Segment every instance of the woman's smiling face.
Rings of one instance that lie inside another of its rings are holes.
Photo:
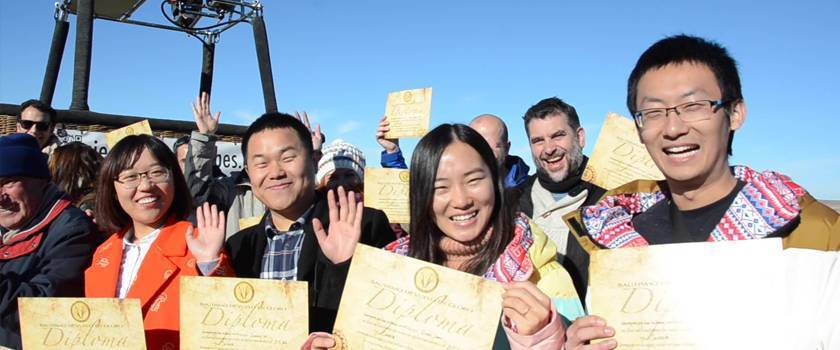
[[[460,242],[469,242],[474,240],[487,230],[490,222],[495,204],[495,195],[491,171],[474,148],[462,142],[454,142],[445,149],[438,165],[434,183],[433,218],[439,229],[448,237]]]

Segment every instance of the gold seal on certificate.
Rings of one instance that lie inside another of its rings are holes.
[[[153,135],[152,131],[149,124],[148,120],[143,120],[141,121],[106,133],[106,142],[109,149],[113,147],[114,145],[127,136],[132,135],[142,134]]]
[[[615,113],[609,113],[602,127],[591,156],[583,173],[582,179],[606,189],[612,189],[632,181],[641,179],[656,180],[664,179],[663,175],[654,163],[646,149],[639,139],[638,133],[633,121]]]
[[[500,320],[503,289],[498,282],[485,280],[477,276],[363,245],[358,244],[350,267],[333,332],[337,349],[432,349],[491,349]]]
[[[437,286],[439,281],[439,277],[433,268],[429,267],[424,267],[417,270],[415,274],[415,287],[419,290],[427,293],[433,291]]]
[[[409,202],[409,171],[404,169],[365,168],[364,177],[365,181],[364,202],[366,206],[379,209],[384,211],[392,223],[401,223],[405,224],[410,222]]]
[[[288,349],[298,349],[305,341],[308,335],[308,290],[306,282],[233,278],[181,276],[180,339],[182,349],[261,349],[265,348]]]
[[[23,349],[146,349],[142,315],[139,299],[85,298],[18,298]]]
[[[621,349],[778,349],[784,334],[779,327],[784,324],[784,274],[781,239],[775,238],[745,241],[674,244],[594,251],[591,256],[590,273],[590,313],[606,318],[607,324],[616,330],[615,338]]]
[[[431,110],[432,88],[426,88],[393,92],[388,95],[385,114],[390,125],[390,131],[384,136],[388,138],[421,137],[426,134],[429,128]]]

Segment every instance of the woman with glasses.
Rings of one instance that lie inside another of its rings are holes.
[[[502,326],[512,349],[560,349],[564,340],[563,318],[571,321],[584,313],[569,275],[555,259],[556,247],[538,227],[531,225],[528,218],[515,210],[504,194],[504,187],[493,152],[481,135],[468,126],[459,124],[444,124],[431,131],[421,139],[414,151],[410,169],[410,201],[411,223],[410,234],[386,246],[387,250],[504,283]],[[313,334],[303,348],[322,349],[334,346],[334,340],[327,334]],[[504,340],[497,336],[494,348],[505,348]]]
[[[150,135],[133,135],[125,138],[116,144],[105,159],[98,177],[96,212],[97,223],[107,232],[116,232],[96,250],[91,265],[85,272],[85,289],[87,297],[140,298],[146,333],[147,347],[151,349],[179,348],[179,276],[231,276],[233,272],[222,249],[224,238],[224,214],[205,203],[196,210],[197,228],[185,220],[191,207],[191,198],[175,156],[163,142]]]

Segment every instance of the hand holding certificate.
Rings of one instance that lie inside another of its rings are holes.
[[[359,244],[353,257],[334,328],[335,349],[491,349],[501,313],[503,288],[498,282],[485,280],[480,277]]]
[[[393,92],[389,94],[387,99],[385,115],[390,125],[390,130],[385,136],[386,139],[396,139],[406,137],[420,137],[426,134],[429,128],[432,93],[432,88],[426,88]]]

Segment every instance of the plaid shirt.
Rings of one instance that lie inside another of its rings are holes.
[[[288,231],[280,231],[275,228],[270,215],[266,216],[265,228],[267,243],[262,262],[262,270],[260,274],[260,279],[297,280],[298,263],[300,256],[301,249],[304,239],[304,224],[312,210],[311,206],[308,210],[289,227]]]

